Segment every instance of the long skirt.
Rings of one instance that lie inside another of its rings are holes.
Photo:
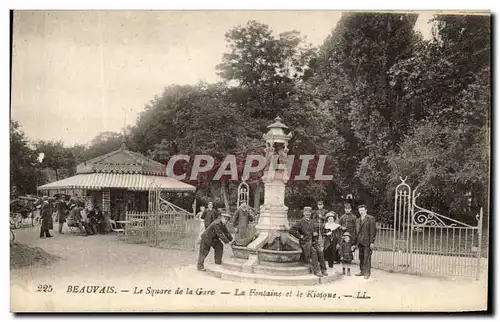
[[[325,243],[324,254],[325,259],[328,263],[331,268],[334,262],[338,262],[340,257],[339,256],[337,248],[338,242],[337,237],[332,237],[334,238],[329,239],[328,243]]]
[[[201,240],[201,236],[205,229],[204,221],[202,221],[204,220],[200,221],[199,226],[199,231],[198,235],[196,239],[196,244],[200,244]]]

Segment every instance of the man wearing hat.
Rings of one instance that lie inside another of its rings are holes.
[[[40,209],[41,219],[40,238],[45,238],[45,237],[49,238],[52,237],[49,230],[53,229],[53,223],[52,216],[51,207],[48,201],[50,199],[46,196],[45,195],[42,199],[42,203]]]
[[[303,218],[298,221],[289,229],[289,234],[299,239],[304,262],[311,265],[313,274],[319,277],[328,276],[323,253],[318,242],[319,236],[319,224],[311,219],[312,209],[311,207],[304,207],[303,212]]]
[[[345,213],[340,217],[339,222],[339,223],[342,227],[342,229],[350,233],[351,236],[355,236],[356,230],[356,222],[357,218],[352,212],[352,208],[350,203],[345,203],[344,205],[344,209]]]
[[[357,219],[356,224],[356,229],[355,244],[359,250],[360,272],[355,276],[364,276],[366,280],[370,277],[371,271],[371,257],[374,246],[376,235],[376,227],[375,218],[372,216],[367,214],[367,206],[363,204],[358,206],[358,210],[360,214],[360,218]]]
[[[61,197],[60,200],[57,201],[56,206],[58,218],[59,228],[58,226],[59,234],[63,234],[62,229],[64,224],[66,220],[66,215],[68,211],[68,207],[64,199],[64,197]]]
[[[233,239],[226,226],[231,216],[228,214],[222,213],[220,218],[216,219],[212,222],[210,224],[201,235],[199,254],[197,265],[198,270],[205,271],[204,264],[205,259],[209,253],[211,248],[214,248],[214,254],[215,264],[222,265],[223,250],[223,246],[222,242],[227,243],[231,242]]]

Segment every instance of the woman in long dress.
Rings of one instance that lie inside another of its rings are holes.
[[[235,239],[235,245],[240,246],[246,246],[254,239],[255,231],[249,224],[254,221],[255,217],[252,212],[250,207],[248,206],[246,202],[242,202],[240,206],[236,211],[233,217],[233,226],[236,230]]]
[[[205,207],[203,206],[200,207],[200,212],[197,213],[195,217],[195,219],[199,221],[199,233],[196,240],[196,244],[199,244],[201,240],[201,235],[204,231],[205,230],[205,226],[204,219],[201,218],[202,215],[205,210]]]
[[[340,225],[335,222],[336,215],[333,211],[329,213],[327,213],[325,217],[326,221],[323,228],[324,240],[324,256],[326,261],[327,261],[330,268],[333,267],[333,264],[338,261],[338,255],[337,246],[339,239]]]

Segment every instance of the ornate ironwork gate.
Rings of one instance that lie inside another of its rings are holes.
[[[199,222],[196,221],[193,214],[171,203],[162,197],[162,191],[158,187],[152,186],[149,191],[148,212],[132,213],[127,213],[127,225],[125,231],[125,241],[133,243],[147,243],[153,247],[160,247],[195,251],[195,244],[199,231]]]
[[[404,178],[396,188],[394,202],[394,220],[392,225],[378,225],[377,230],[376,247],[372,259],[372,266],[393,271],[427,275],[450,276],[465,276],[479,278],[482,243],[482,228],[483,212],[482,208],[475,218],[477,225],[473,226],[436,213],[417,205],[419,186],[413,191]]]
[[[251,208],[249,200],[250,194],[250,188],[244,179],[239,185],[237,191],[237,199],[236,210],[231,219],[231,224],[229,227],[229,231],[232,233],[236,231],[233,225],[235,219],[234,217],[239,208],[241,207],[243,202],[245,202],[248,210],[251,212],[253,220],[249,224],[249,226],[245,234],[249,238],[256,235],[256,230],[255,226],[257,225],[258,221],[258,213],[252,206]],[[242,236],[240,232],[240,238]]]
[[[239,208],[243,202],[247,203],[248,206],[249,204],[249,194],[250,190],[248,184],[244,181],[240,183],[240,184],[238,187],[237,208]]]

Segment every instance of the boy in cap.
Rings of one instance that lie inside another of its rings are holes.
[[[300,244],[304,261],[308,264],[311,264],[313,274],[319,277],[328,276],[323,254],[323,253],[318,242],[319,234],[319,225],[311,219],[312,209],[311,207],[304,207],[303,212],[303,218],[298,221],[289,229],[289,234],[299,239]]]
[[[214,254],[215,264],[222,265],[223,250],[223,246],[222,242],[227,243],[231,242],[233,239],[226,226],[231,216],[228,214],[223,213],[220,217],[212,222],[205,230],[201,235],[199,254],[197,265],[197,269],[201,271],[205,271],[204,265],[204,261],[206,257],[209,253],[211,248],[214,248]]]
[[[341,261],[342,263],[342,270],[344,275],[346,275],[346,269],[347,271],[347,275],[350,276],[351,275],[350,271],[350,267],[353,259],[354,259],[353,254],[353,243],[351,234],[349,232],[345,232],[343,233],[341,242],[337,245],[338,250],[339,249]]]

